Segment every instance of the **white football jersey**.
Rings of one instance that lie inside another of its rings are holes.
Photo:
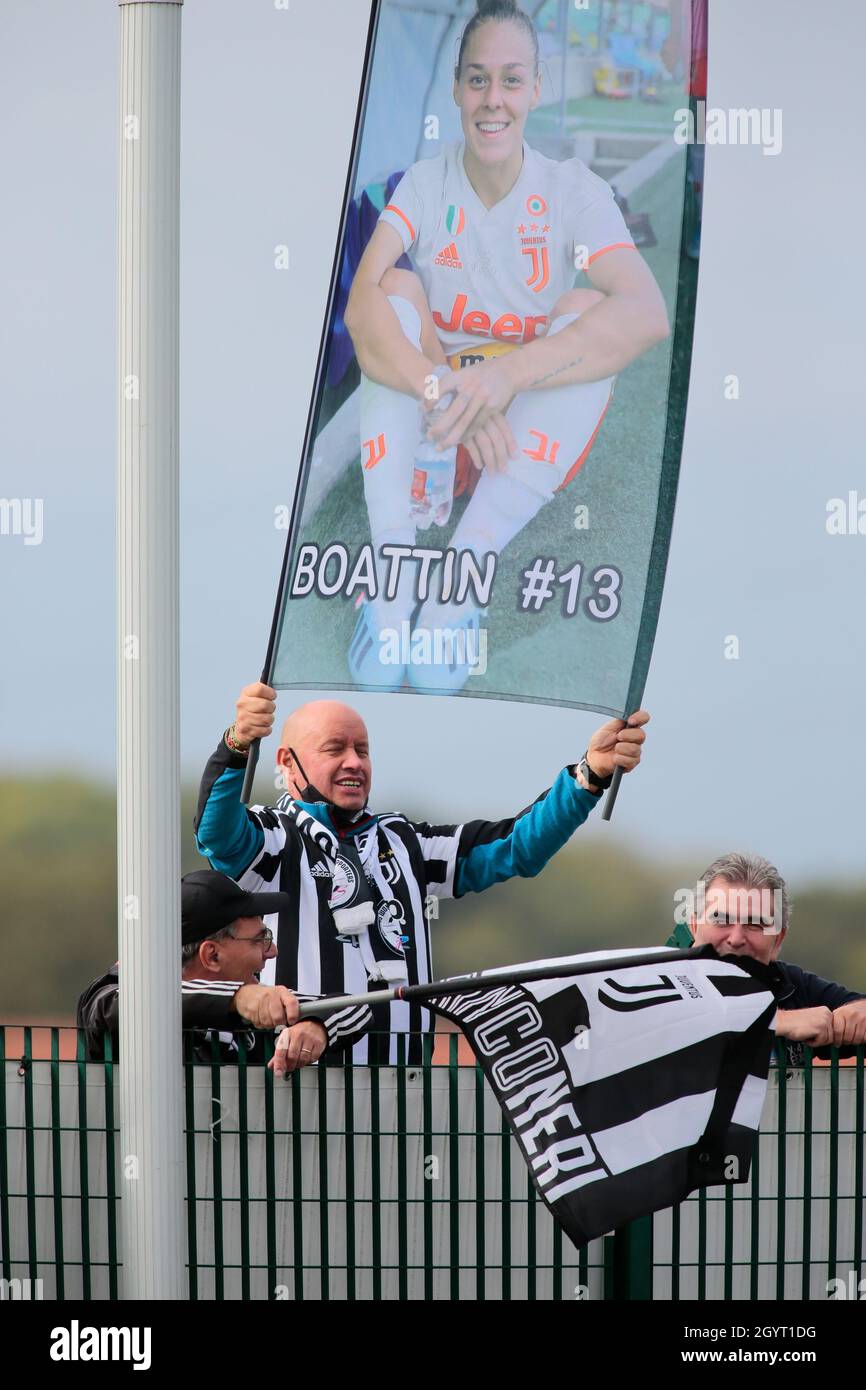
[[[559,163],[525,145],[522,172],[510,193],[490,209],[485,208],[468,179],[463,165],[463,142],[458,142],[433,159],[419,161],[406,172],[379,218],[396,229],[423,285],[445,352],[455,353],[490,339],[518,345],[545,334],[551,309],[560,295],[574,286],[576,274],[610,249],[635,246],[609,186],[576,157]]]

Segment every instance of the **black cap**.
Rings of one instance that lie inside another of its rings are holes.
[[[187,874],[182,878],[181,909],[182,944],[196,944],[242,917],[258,917],[286,909],[290,903],[290,896],[285,892],[253,893],[245,891],[231,877],[216,871],[202,870]]]

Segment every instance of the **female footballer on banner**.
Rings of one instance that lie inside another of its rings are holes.
[[[541,97],[538,40],[532,21],[512,0],[480,0],[461,37],[453,88],[465,139],[408,169],[381,215],[355,275],[345,317],[361,370],[361,465],[373,547],[416,544],[413,489],[424,488],[414,466],[423,428],[419,402],[428,410],[437,405],[433,375],[438,374],[438,399],[449,405],[427,418],[427,437],[444,450],[462,444],[481,478],[449,543],[454,550],[496,555],[575,474],[589,452],[610,399],[616,373],[669,333],[661,290],[632,242],[609,186],[576,158],[558,162],[542,156],[523,142],[524,122]],[[477,632],[481,614],[471,600],[441,605],[434,592],[418,608],[412,564],[403,564],[397,593],[363,605],[349,649],[350,672],[357,684],[396,688],[407,677],[417,687],[456,691],[463,688],[473,656],[415,668],[382,664],[380,634],[409,622],[413,629]],[[572,289],[579,269],[585,269],[593,289]],[[415,270],[395,268],[406,252]],[[459,651],[479,650],[471,641]]]

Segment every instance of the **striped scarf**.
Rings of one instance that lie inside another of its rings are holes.
[[[339,941],[356,941],[370,982],[394,985],[408,982],[405,954],[399,936],[392,927],[387,888],[378,868],[378,835],[376,818],[365,808],[358,819],[358,828],[341,839],[302,803],[285,796],[278,802],[278,809],[292,819],[300,834],[325,857],[331,876],[331,892],[328,905]]]

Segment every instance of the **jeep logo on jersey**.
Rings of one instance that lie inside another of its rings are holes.
[[[357,894],[358,888],[358,877],[353,865],[342,856],[338,856],[333,873],[330,903],[331,908],[343,908],[351,906]]]
[[[484,311],[474,310],[466,312],[468,301],[467,294],[458,294],[455,298],[447,320],[437,309],[432,311],[433,320],[439,328],[446,332],[462,331],[469,335],[497,338],[501,340],[517,342],[530,342],[548,322],[547,315],[529,316],[523,318],[515,313],[504,313],[491,323],[490,317]]]
[[[450,235],[457,235],[462,232],[465,226],[465,221],[464,210],[461,206],[453,205],[449,205],[446,214],[446,227]]]

